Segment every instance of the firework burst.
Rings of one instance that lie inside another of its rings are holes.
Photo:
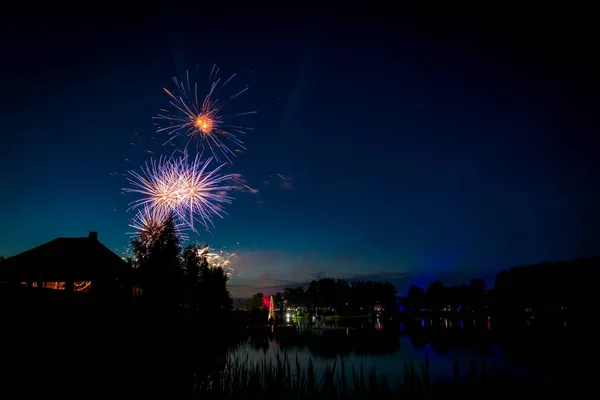
[[[208,230],[210,226],[215,227],[212,219],[216,216],[223,218],[226,213],[223,208],[225,204],[230,204],[234,198],[227,193],[240,187],[241,177],[235,174],[220,175],[220,171],[226,164],[222,164],[214,169],[209,169],[212,158],[202,161],[200,153],[191,161],[187,154],[178,158],[162,158],[152,160],[143,167],[141,174],[130,170],[128,180],[132,186],[123,190],[127,192],[141,194],[142,198],[130,202],[130,210],[142,207],[147,207],[158,218],[173,214],[177,226],[186,226],[195,231],[194,223],[198,222]]]
[[[184,152],[192,142],[196,145],[199,151],[208,148],[216,161],[220,161],[220,154],[230,162],[235,153],[224,142],[229,141],[235,148],[246,150],[238,136],[252,130],[251,128],[228,123],[229,119],[246,115],[255,114],[255,111],[223,115],[223,109],[234,99],[248,90],[248,85],[234,92],[223,101],[218,96],[218,92],[229,84],[235,76],[235,74],[223,82],[218,76],[219,68],[214,65],[209,76],[210,88],[204,98],[198,96],[198,82],[191,82],[189,71],[186,72],[186,77],[183,82],[174,76],[175,90],[173,91],[163,88],[169,97],[172,110],[162,110],[155,118],[158,126],[157,133],[166,132],[170,137],[165,144],[176,138],[183,139]]]
[[[179,177],[177,172],[181,164],[181,159],[169,159],[161,157],[158,160],[152,159],[143,166],[141,174],[135,171],[129,171],[127,179],[132,185],[132,188],[128,188],[122,189],[126,192],[142,194],[143,197],[130,203],[129,210],[140,207],[148,207],[157,216],[163,216],[173,212],[179,211]]]
[[[129,233],[134,238],[141,240],[142,244],[147,247],[163,232],[166,223],[171,214],[164,212],[159,208],[152,208],[146,205],[144,207],[138,210],[135,216],[131,221],[129,226],[135,229],[135,232]],[[174,224],[175,231],[180,241],[184,242],[190,239],[186,233],[187,225],[174,221],[175,225]]]
[[[198,247],[197,251],[200,258],[206,258],[207,261],[210,268],[222,268],[225,274],[229,278],[233,277],[234,269],[232,264],[235,260],[237,256],[235,253],[230,253],[223,250],[216,250],[208,246]]]

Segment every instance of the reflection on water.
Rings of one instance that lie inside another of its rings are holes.
[[[484,360],[488,370],[509,368],[515,375],[526,376],[541,364],[545,371],[561,373],[567,364],[557,348],[557,341],[565,341],[564,333],[568,331],[566,321],[559,321],[536,330],[538,321],[529,319],[516,328],[502,325],[489,318],[478,320],[460,320],[448,318],[434,318],[399,321],[371,320],[358,318],[335,321],[297,319],[298,333],[286,334],[268,329],[262,332],[254,332],[248,339],[231,351],[230,357],[248,357],[255,360],[274,359],[278,353],[284,353],[293,360],[297,358],[300,363],[306,365],[311,358],[317,371],[322,371],[326,365],[342,358],[349,369],[363,367],[366,372],[375,366],[378,373],[385,373],[388,379],[398,380],[406,362],[422,363],[428,355],[432,377],[451,376],[455,361],[464,375],[473,361],[480,366]]]

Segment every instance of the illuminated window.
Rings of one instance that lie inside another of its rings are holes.
[[[92,285],[92,281],[75,281],[73,286],[73,290],[76,292],[90,292],[91,290]]]
[[[20,282],[21,285],[27,286],[27,282]]]
[[[32,282],[32,287],[38,287],[38,282],[36,281],[37,282]]]
[[[42,285],[43,288],[55,290],[65,290],[65,282],[43,282]]]
[[[133,289],[133,297],[141,296],[143,292],[142,288],[138,286],[134,286]]]

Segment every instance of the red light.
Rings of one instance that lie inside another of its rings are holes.
[[[263,296],[262,301],[262,307],[268,309],[270,306],[270,297],[266,296]]]

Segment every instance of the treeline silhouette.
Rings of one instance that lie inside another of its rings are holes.
[[[289,288],[284,288],[283,292],[279,292],[273,295],[275,308],[298,308],[307,312],[313,312],[320,309],[325,313],[341,315],[363,315],[373,311],[374,307],[379,306],[384,310],[395,311],[397,307],[397,291],[394,285],[388,282],[379,282],[358,280],[351,282],[341,279],[323,278],[310,282],[306,289],[301,287]],[[263,298],[263,293],[259,292],[246,302],[246,310],[257,310],[264,307]]]
[[[430,283],[426,290],[416,285],[411,286],[404,301],[404,305],[403,309],[407,311],[421,311],[425,310],[444,311],[466,309],[480,309],[486,306],[486,291],[485,284],[482,280],[474,279],[468,284],[449,286],[445,286],[441,281],[437,280]]]
[[[416,286],[411,286],[403,302],[404,310],[412,313],[463,310],[480,311],[485,309],[489,312],[498,314],[541,313],[564,311],[586,311],[595,306],[592,295],[597,284],[594,278],[600,270],[600,258],[593,257],[581,259],[517,267],[502,271],[496,275],[493,288],[487,290],[482,280],[473,280],[467,285],[444,286],[440,281],[431,282],[426,289]]]
[[[307,287],[288,287],[272,296],[277,308],[298,308],[302,312],[313,313],[320,309],[325,313],[341,315],[364,315],[373,311],[378,304],[385,313],[401,311],[415,314],[442,312],[455,312],[466,311],[505,314],[534,313],[539,314],[549,312],[590,310],[595,304],[592,295],[597,284],[594,278],[600,270],[600,257],[587,258],[551,263],[543,263],[504,270],[497,274],[492,288],[486,288],[484,280],[474,279],[467,284],[447,286],[438,280],[432,282],[425,288],[414,285],[410,287],[405,298],[397,298],[395,286],[388,282],[358,281],[350,282],[341,279],[325,278],[311,281]],[[257,310],[268,306],[263,293],[259,292],[245,302],[245,308],[249,310]]]
[[[212,318],[221,317],[232,309],[232,300],[227,287],[228,278],[223,268],[210,266],[206,257],[202,256],[199,250],[205,246],[192,245],[182,248],[173,220],[169,218],[150,235],[139,235],[132,240],[132,245],[135,258],[134,262],[143,288],[143,294],[140,299],[146,307],[155,310],[166,310],[183,309],[186,313],[201,314],[203,318]]]

